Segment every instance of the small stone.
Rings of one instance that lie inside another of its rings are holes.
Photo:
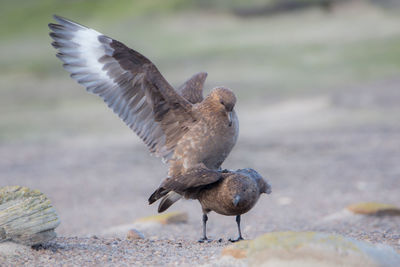
[[[143,234],[137,230],[135,229],[130,229],[127,234],[127,239],[130,240],[143,239],[145,238]]]
[[[356,214],[373,215],[395,215],[399,216],[400,214],[400,208],[394,205],[387,204],[383,203],[369,202],[363,202],[359,203],[353,204],[347,207],[348,210]]]
[[[159,223],[164,225],[169,224],[187,223],[188,219],[188,214],[185,212],[171,212],[169,213],[165,213],[146,217],[138,219],[136,222],[141,223],[150,223],[154,222]]]

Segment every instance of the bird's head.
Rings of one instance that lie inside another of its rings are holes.
[[[245,168],[247,169],[241,169],[237,170],[237,172],[248,176],[255,180],[257,183],[260,193],[264,193],[269,194],[271,193],[271,186],[258,172],[253,169],[249,168]]]
[[[229,124],[230,125],[232,124],[233,116],[233,110],[236,103],[236,97],[233,92],[229,89],[225,87],[215,87],[211,92],[208,97],[211,102],[212,102],[213,106],[220,110],[222,112],[226,114],[228,118]]]

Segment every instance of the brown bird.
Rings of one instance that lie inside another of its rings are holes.
[[[207,73],[200,73],[194,76],[186,82],[176,91],[165,79],[151,61],[136,51],[129,48],[120,42],[104,35],[92,29],[58,16],[53,17],[59,24],[48,24],[51,31],[50,36],[55,41],[51,44],[60,52],[56,56],[64,62],[63,67],[71,73],[71,77],[84,86],[90,92],[100,96],[107,104],[144,142],[148,147],[151,153],[163,159],[169,165],[168,178],[184,174],[193,168],[203,167],[215,170],[219,168],[234,146],[238,136],[238,120],[234,109],[236,98],[232,91],[224,87],[218,87],[214,89],[203,99],[203,86]],[[162,212],[182,197],[175,192],[171,191],[164,195],[158,210]]]
[[[256,203],[262,193],[271,194],[271,187],[266,180],[261,177],[255,170],[249,168],[232,171],[224,170],[222,172],[199,167],[199,168],[192,169],[184,174],[165,179],[159,188],[152,194],[165,194],[170,191],[174,191],[188,199],[198,199],[201,205],[203,212],[203,236],[198,242],[203,242],[208,240],[206,233],[206,223],[208,219],[207,214],[211,211],[224,215],[231,216],[236,216],[236,220],[238,228],[239,235],[237,239],[229,239],[233,242],[243,239],[240,226],[241,215],[249,211]]]

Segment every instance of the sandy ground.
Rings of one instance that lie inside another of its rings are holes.
[[[241,218],[244,238],[251,239],[265,232],[291,230],[308,230],[338,233],[375,243],[385,243],[400,251],[400,218],[392,216],[375,217],[346,214],[343,209],[351,203],[373,201],[400,205],[400,78],[334,90],[324,94],[284,100],[263,106],[241,106],[237,107],[241,130],[238,143],[223,167],[233,169],[248,167],[254,168],[272,184],[272,194],[261,198],[255,208]],[[146,200],[165,175],[166,167],[156,158],[149,156],[145,147],[135,135],[128,132],[113,132],[108,135],[106,131],[98,136],[75,136],[38,142],[30,141],[2,143],[0,147],[0,185],[23,185],[40,190],[49,196],[57,210],[62,222],[57,231],[59,237],[42,248],[15,253],[11,256],[1,259],[4,265],[22,264],[48,266],[65,264],[94,265],[101,263],[112,265],[148,265],[205,263],[219,256],[221,249],[228,244],[227,239],[237,235],[234,218],[213,214],[209,216],[208,230],[211,238],[223,238],[222,242],[215,241],[209,244],[199,244],[195,241],[201,236],[201,207],[196,201],[180,201],[171,210],[186,211],[189,215],[189,223],[153,228],[141,229],[147,239],[130,242],[119,232],[112,237],[101,234],[119,225],[132,223],[140,217],[156,214],[157,207],[148,205]]]

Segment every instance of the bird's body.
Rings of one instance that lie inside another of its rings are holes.
[[[151,153],[163,159],[169,165],[168,178],[179,177],[200,166],[216,171],[229,154],[236,142],[238,134],[238,122],[234,109],[236,98],[232,91],[224,87],[218,87],[212,90],[210,94],[203,98],[203,86],[207,73],[196,74],[176,90],[168,83],[151,61],[136,51],[129,48],[120,42],[82,25],[60,17],[53,16],[59,24],[49,24],[51,31],[50,36],[55,40],[52,44],[59,52],[56,56],[64,62],[64,68],[71,73],[71,77],[84,86],[88,91],[101,97],[106,103],[144,142],[148,147]],[[180,198],[179,194],[170,190],[167,194],[153,194],[153,202],[163,197],[159,207],[160,212],[166,209]],[[208,183],[200,180],[200,184]]]
[[[243,169],[232,172],[224,173],[221,181],[200,191],[197,197],[202,207],[204,213],[207,213],[211,211],[224,215],[231,216],[235,216],[243,214],[249,211],[257,202],[262,193],[270,193],[270,187],[266,181],[257,173],[251,169]]]
[[[239,127],[237,117],[234,111],[232,111],[232,122],[230,126],[228,119],[223,113],[219,114],[213,108],[209,108],[207,102],[204,101],[193,106],[194,114],[198,119],[194,125],[190,129],[181,139],[178,143],[175,149],[175,153],[170,162],[169,176],[172,176],[185,173],[187,170],[197,166],[198,164],[203,163],[207,168],[217,170],[229,154],[237,140]]]
[[[224,215],[231,216],[236,216],[236,220],[238,228],[238,233],[239,235],[237,239],[229,239],[233,242],[238,241],[243,239],[240,226],[241,215],[249,211],[257,202],[262,193],[271,194],[271,187],[254,169],[241,169],[236,171],[230,171],[223,174],[223,178],[214,184],[211,184],[198,192],[197,197],[203,209],[203,237],[199,240],[202,242],[208,240],[206,233],[206,223],[208,219],[207,214],[211,211]]]
[[[224,215],[231,216],[237,216],[238,229],[239,233],[239,240],[242,239],[240,228],[240,215],[244,214],[254,207],[262,193],[271,194],[271,187],[266,180],[261,177],[254,169],[241,169],[234,171],[217,171],[208,169],[200,166],[200,167],[191,169],[187,173],[180,176],[181,177],[168,178],[163,182],[155,194],[160,193],[176,192],[188,199],[196,199],[200,202],[203,212],[203,236],[202,240],[207,240],[206,229],[207,214],[211,211]]]

